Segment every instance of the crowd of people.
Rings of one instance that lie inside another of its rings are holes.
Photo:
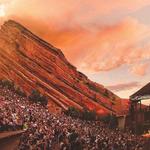
[[[18,95],[9,89],[0,87],[0,132],[8,130],[25,130],[21,137],[19,146],[18,147],[19,150],[142,150],[144,145],[144,139],[140,136],[133,135],[129,132],[123,132],[117,129],[112,130],[108,128],[106,124],[105,124],[100,121],[87,121],[79,119],[74,119],[64,114],[58,115],[53,114],[49,112],[47,108],[37,103],[31,103],[27,98],[18,96]]]

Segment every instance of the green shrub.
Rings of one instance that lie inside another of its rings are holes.
[[[80,117],[80,113],[79,110],[75,109],[77,108],[70,106],[72,107],[67,108],[69,109],[65,111],[65,114],[74,118],[79,118]]]
[[[85,120],[96,120],[96,113],[93,109],[93,111],[90,111],[86,108],[85,107],[82,113],[82,119]]]
[[[15,91],[19,96],[26,97],[27,96],[25,92],[19,87],[18,86],[15,90]]]
[[[99,87],[98,89],[95,85],[88,83],[85,84],[92,90],[96,92],[100,92]]]
[[[46,106],[48,103],[48,101],[46,97],[41,94],[38,90],[33,90],[31,94],[30,94],[28,98],[30,99],[28,100],[31,100],[33,102],[43,104],[41,105]]]
[[[0,85],[3,87],[7,87],[9,89],[13,89],[14,87],[14,83],[11,81],[4,79],[2,80],[0,80]]]
[[[100,120],[109,126],[109,128],[112,128],[113,129],[117,127],[117,123],[118,124],[116,115],[112,114],[113,115],[109,114],[108,115],[100,118]]]
[[[70,106],[66,112],[65,110],[65,114],[74,118],[79,118],[83,120],[88,120],[93,121],[91,120],[96,120],[96,113],[93,109],[93,111],[91,111],[86,108],[83,109],[83,111],[80,111],[76,109],[76,108],[71,106],[71,108]]]
[[[104,96],[109,97],[109,93],[107,89],[106,91],[105,89]]]

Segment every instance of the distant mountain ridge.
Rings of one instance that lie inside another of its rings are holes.
[[[117,96],[103,86],[90,80],[82,73],[77,71],[76,67],[69,63],[62,52],[62,51],[56,48],[35,35],[27,29],[20,24],[10,19],[1,26],[0,35],[0,79],[8,79],[13,81],[22,88],[28,95],[34,89],[38,89],[41,93],[46,95],[49,100],[49,106],[50,110],[54,111],[58,111],[65,110],[69,107],[72,106],[80,110],[86,107],[91,110],[95,110],[98,114],[105,114],[113,112],[118,114],[124,109],[122,103],[122,99]]]

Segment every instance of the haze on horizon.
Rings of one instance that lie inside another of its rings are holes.
[[[120,1],[110,0],[109,1],[103,0],[94,0],[96,1],[88,0],[84,1],[80,0],[45,0],[44,2],[40,0],[32,0],[28,1],[24,0],[0,0],[0,24],[9,19],[13,19],[21,23],[53,45],[61,49],[69,61],[77,67],[81,71],[94,81],[104,85],[122,98],[128,98],[128,97],[150,81],[150,28],[150,21],[149,17],[150,9],[150,0],[124,0]]]

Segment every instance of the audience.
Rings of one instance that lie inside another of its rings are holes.
[[[9,89],[0,87],[0,131],[17,130],[23,130],[25,131],[22,135],[18,149],[21,150],[28,150],[32,149],[39,150],[142,150],[144,145],[144,140],[142,137],[134,135],[130,133],[125,133],[117,129],[112,130],[107,127],[107,125],[99,121],[86,121],[78,119],[74,119],[70,117],[63,114],[61,115],[56,115],[49,112],[47,108],[44,107],[37,103],[31,103],[27,98],[19,96]]]

